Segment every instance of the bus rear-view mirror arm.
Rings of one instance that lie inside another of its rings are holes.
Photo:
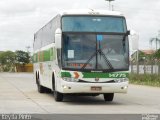
[[[131,34],[130,30],[127,30],[126,35],[127,36]]]

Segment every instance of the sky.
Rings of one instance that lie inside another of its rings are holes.
[[[34,33],[37,31],[55,16],[58,12],[70,9],[81,9],[85,8],[90,9],[101,9],[108,10],[108,3],[104,0],[49,0],[0,0],[0,51],[11,50],[13,51],[18,50],[26,50],[26,46],[31,46],[30,51],[32,51]],[[150,49],[149,40],[154,37],[158,36],[158,32],[160,29],[160,0],[116,0],[112,2],[114,10],[122,12],[125,16],[127,20],[128,28],[130,30],[134,30],[139,36],[139,49]],[[152,48],[155,46],[153,44]]]

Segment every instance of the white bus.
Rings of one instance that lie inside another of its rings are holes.
[[[96,95],[103,94],[105,101],[112,101],[114,97],[114,93],[126,93],[128,86],[129,57],[129,47],[128,36],[130,33],[127,29],[126,21],[124,16],[120,12],[101,10],[71,10],[60,13],[56,16],[47,24],[34,34],[34,45],[33,43],[34,51],[34,73],[39,92],[42,93],[49,89],[53,91],[55,100],[58,101],[62,101],[65,94],[80,95]]]

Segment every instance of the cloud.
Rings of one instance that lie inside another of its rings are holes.
[[[128,28],[137,31],[139,35],[139,43],[140,49],[150,49],[151,45],[150,47],[149,42],[150,38],[155,37],[158,33],[159,28],[160,30],[160,12],[159,14],[160,8],[159,9],[160,3],[160,1],[154,0],[150,1],[142,0],[135,0],[133,1],[127,2],[127,4],[124,2],[123,4],[119,2],[119,3],[117,2],[116,6],[117,6],[116,8],[124,13],[126,16],[128,24]]]
[[[78,9],[82,8],[101,9],[108,9],[108,3],[104,0],[95,1],[91,0],[72,0],[68,1],[62,0],[0,0],[0,50],[5,50],[9,49],[13,50],[20,49],[25,49],[25,47],[29,45],[32,46],[33,38],[34,33],[44,25],[50,20],[60,11],[67,9],[73,9],[71,8]],[[159,14],[160,8],[159,9],[160,3],[160,1],[154,0],[150,1],[142,0],[134,0],[130,1],[126,0],[116,0],[117,1],[113,2],[114,5],[114,9],[123,12],[126,17],[128,25],[128,29],[132,29],[138,32],[140,37],[140,42],[139,40],[140,47],[141,49],[145,49],[149,48],[149,39],[157,35],[157,32],[160,28],[160,12]]]
[[[3,0],[1,1],[0,2],[0,13],[3,15],[12,15],[10,16],[16,15],[29,13],[35,11],[35,4],[32,4],[35,2],[32,0],[33,1],[29,0]]]

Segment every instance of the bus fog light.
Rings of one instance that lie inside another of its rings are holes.
[[[125,86],[124,89],[127,89],[128,87],[129,86]]]
[[[71,87],[65,85],[61,86],[64,88],[62,89],[71,89]]]
[[[129,87],[127,86],[123,86],[125,87],[121,87],[121,89],[127,89]]]
[[[63,86],[63,89],[67,89],[67,86]]]

